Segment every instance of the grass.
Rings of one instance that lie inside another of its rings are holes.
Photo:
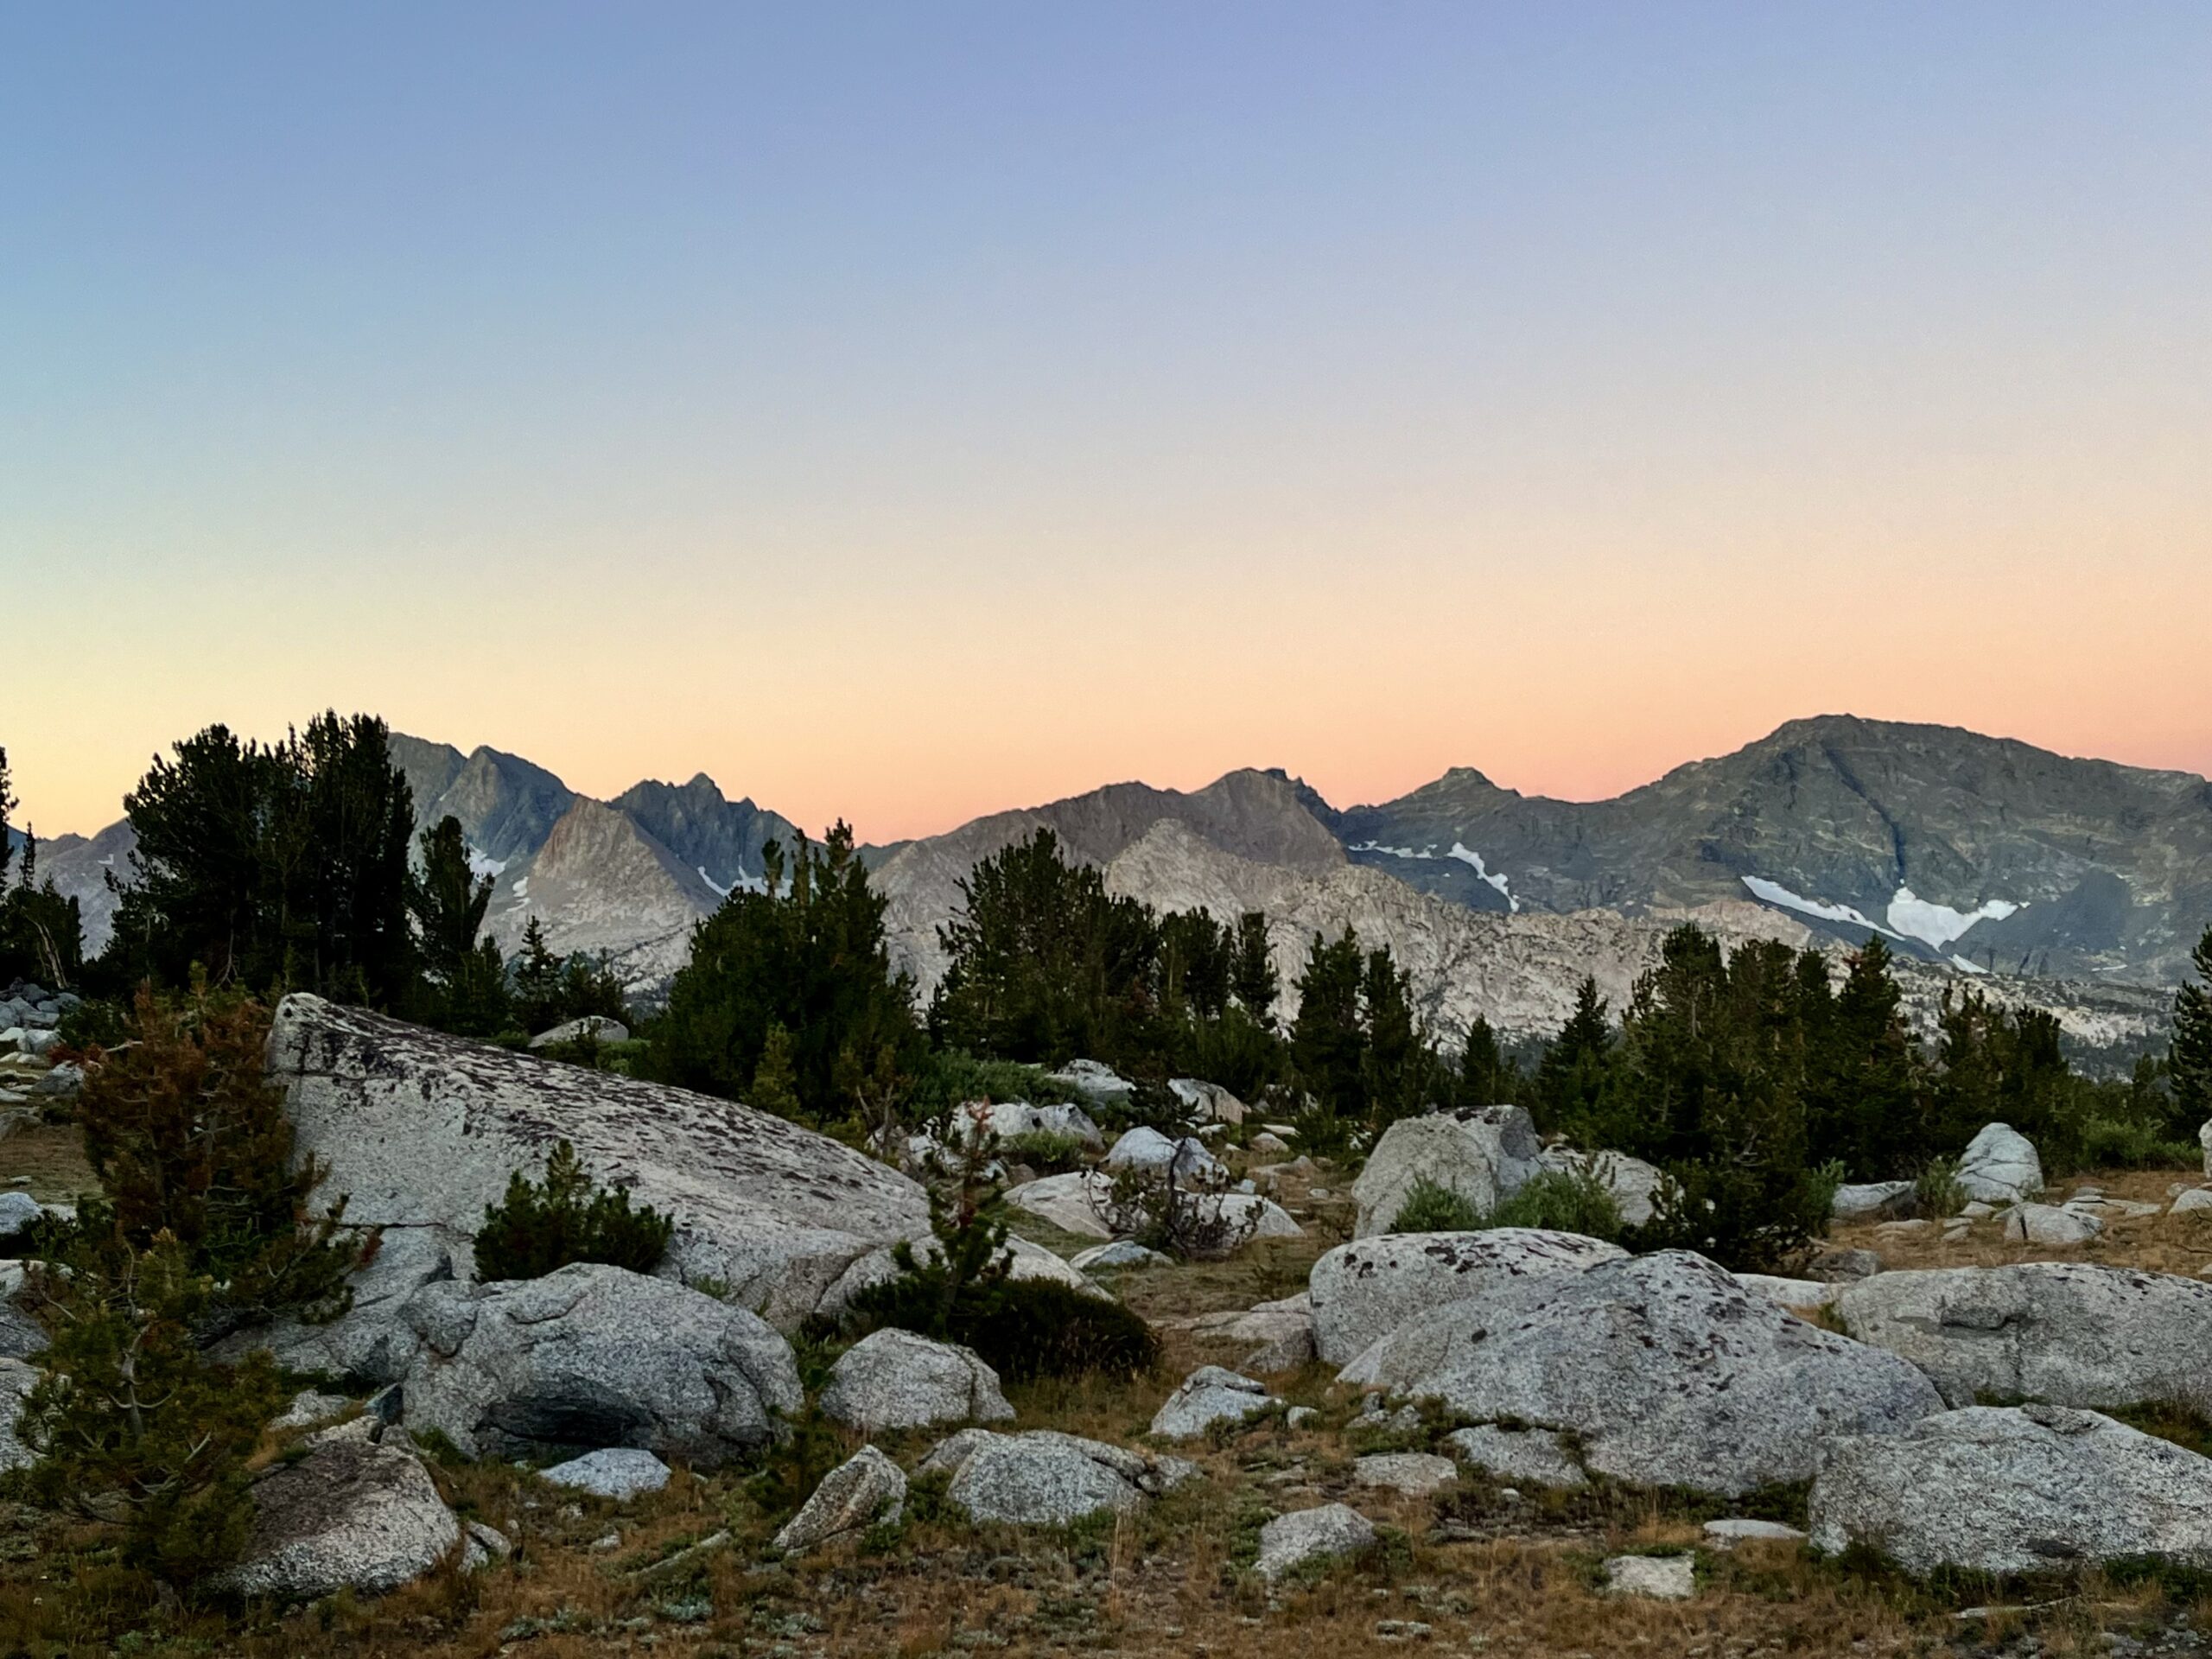
[[[98,1180],[85,1154],[82,1133],[74,1124],[42,1124],[20,1130],[0,1142],[0,1191],[15,1186],[19,1178],[28,1178],[22,1188],[39,1202],[71,1202],[99,1191]]]

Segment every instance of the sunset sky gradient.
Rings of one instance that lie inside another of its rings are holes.
[[[1526,791],[1595,797],[1820,711],[1944,721],[2137,763],[2212,772],[2212,5],[2089,4],[613,4],[15,5],[0,13],[0,740],[41,832],[99,828],[157,747],[215,719],[265,735],[330,704],[429,737],[523,753],[591,794],[702,771],[813,828],[840,813],[881,840],[1126,778],[1192,787],[1236,765],[1286,766],[1341,803],[1394,796],[1458,763]]]

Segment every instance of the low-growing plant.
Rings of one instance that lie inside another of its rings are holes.
[[[1394,1233],[1458,1232],[1479,1230],[1484,1224],[1484,1212],[1471,1200],[1455,1190],[1424,1175],[1416,1179],[1388,1230]]]
[[[476,1274],[480,1281],[537,1278],[575,1262],[601,1262],[649,1274],[659,1263],[673,1231],[674,1218],[645,1206],[632,1207],[626,1190],[598,1188],[569,1141],[563,1139],[549,1156],[543,1181],[533,1182],[516,1171],[501,1203],[486,1207],[484,1224],[475,1237]]]
[[[1484,1228],[1540,1228],[1581,1235],[1618,1243],[1628,1230],[1610,1187],[1593,1172],[1586,1170],[1543,1170],[1489,1211],[1479,1224]]]
[[[1939,1156],[1927,1161],[1914,1181],[1913,1205],[1916,1215],[1929,1218],[1943,1218],[1957,1214],[1967,1201],[1967,1194],[1960,1177],[1960,1161],[1957,1158]]]
[[[1127,1168],[1117,1173],[1109,1185],[1092,1199],[1093,1207],[1113,1236],[1130,1237],[1147,1247],[1185,1261],[1219,1261],[1231,1255],[1255,1235],[1261,1213],[1258,1205],[1232,1209],[1222,1194],[1192,1185],[1179,1171],[1179,1157],[1167,1166],[1155,1169]]]
[[[1003,1138],[998,1142],[999,1151],[1007,1160],[1021,1163],[1046,1173],[1063,1173],[1078,1167],[1084,1160],[1085,1143],[1075,1135],[1049,1130],[1033,1130]]]

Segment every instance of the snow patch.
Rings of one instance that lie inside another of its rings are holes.
[[[726,899],[734,889],[718,883],[709,874],[702,864],[695,867],[701,879],[718,897]]]
[[[1888,907],[1887,918],[1891,927],[1903,936],[1919,939],[1941,950],[1983,919],[2002,920],[2016,913],[2024,906],[2008,900],[1993,899],[1969,913],[1917,898],[1909,887],[1901,886]]]
[[[511,861],[495,859],[471,844],[467,849],[467,861],[472,876],[480,878],[488,876],[495,880],[502,874]]]
[[[1437,856],[1433,849],[1417,852],[1410,848],[1396,848],[1385,845],[1376,841],[1352,845],[1348,850],[1355,853],[1373,852],[1406,860],[1430,860]]]
[[[1767,903],[1821,919],[1861,926],[1893,938],[1901,935],[1872,920],[1854,907],[1807,898],[1764,878],[1746,875],[1740,879],[1753,896]]]
[[[1509,879],[1504,874],[1488,872],[1483,856],[1456,840],[1446,856],[1470,865],[1482,881],[1491,886],[1502,896],[1507,898],[1510,912],[1517,913],[1520,908],[1518,901],[1509,891]]]
[[[1949,958],[1951,964],[1960,970],[1974,975],[1985,975],[1990,970],[1960,955],[1953,954]]]
[[[513,887],[512,895],[515,899],[519,902],[526,901],[530,877],[525,875],[518,880]]]

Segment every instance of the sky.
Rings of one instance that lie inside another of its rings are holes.
[[[1460,764],[1524,791],[1592,798],[1822,711],[1948,722],[2131,762],[2212,772],[2212,6],[2143,3],[1143,3],[125,5],[0,0],[0,730],[28,818],[45,834],[100,827],[156,750],[211,721],[269,736],[326,707],[375,711],[418,735],[523,753],[594,795],[701,771],[812,828],[841,815],[880,841],[1129,778],[1189,788],[1239,765],[1287,766],[1340,804],[1389,798]]]

